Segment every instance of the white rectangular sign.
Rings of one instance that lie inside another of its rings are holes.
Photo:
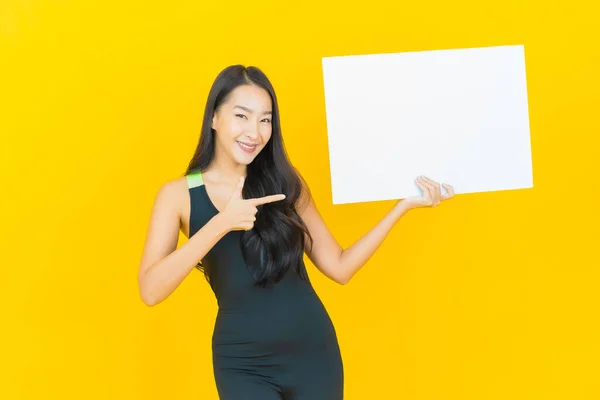
[[[529,188],[533,186],[524,48],[519,45],[477,48],[331,57],[322,59],[333,204],[399,199],[421,193],[413,180],[423,174],[438,182],[452,184],[456,194]]]

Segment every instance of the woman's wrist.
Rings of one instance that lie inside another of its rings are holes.
[[[216,230],[220,234],[224,235],[231,231],[232,229],[226,218],[226,216],[222,213],[224,212],[220,212],[214,216],[211,220],[210,222],[214,225]]]
[[[412,205],[407,201],[404,198],[403,200],[399,200],[395,205],[391,212],[395,221],[399,220],[399,219],[409,211],[414,208],[414,205]]]

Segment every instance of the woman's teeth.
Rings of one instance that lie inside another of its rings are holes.
[[[248,145],[242,142],[240,142],[238,141],[239,146],[245,151],[250,153],[254,151],[256,149],[257,145]]]

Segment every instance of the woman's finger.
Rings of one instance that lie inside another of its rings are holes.
[[[448,184],[442,184],[442,186],[446,189],[447,193],[443,195],[442,196],[442,200],[445,200],[454,197],[455,194],[452,186]]]
[[[423,177],[418,177],[417,179],[417,183],[422,190],[423,190],[424,194],[423,198],[424,198],[425,205],[430,205],[432,200],[432,189],[429,184],[427,184]]]
[[[438,183],[425,176],[422,177],[424,181],[430,189],[432,200],[431,204],[433,207],[437,206],[440,202],[441,192],[440,187]]]

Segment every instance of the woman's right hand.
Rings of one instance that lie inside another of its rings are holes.
[[[270,195],[264,197],[251,199],[243,199],[242,192],[244,185],[244,177],[241,177],[239,182],[234,192],[225,207],[220,214],[229,230],[243,230],[247,231],[253,228],[256,218],[257,206],[285,199],[286,195],[282,194]]]
[[[410,209],[424,207],[435,207],[444,201],[454,197],[454,189],[451,185],[443,184],[441,186],[445,188],[447,192],[446,194],[441,194],[441,189],[440,184],[425,176],[419,176],[415,181],[418,186],[423,190],[423,195],[419,196],[412,196],[402,200],[397,204],[402,204]]]

